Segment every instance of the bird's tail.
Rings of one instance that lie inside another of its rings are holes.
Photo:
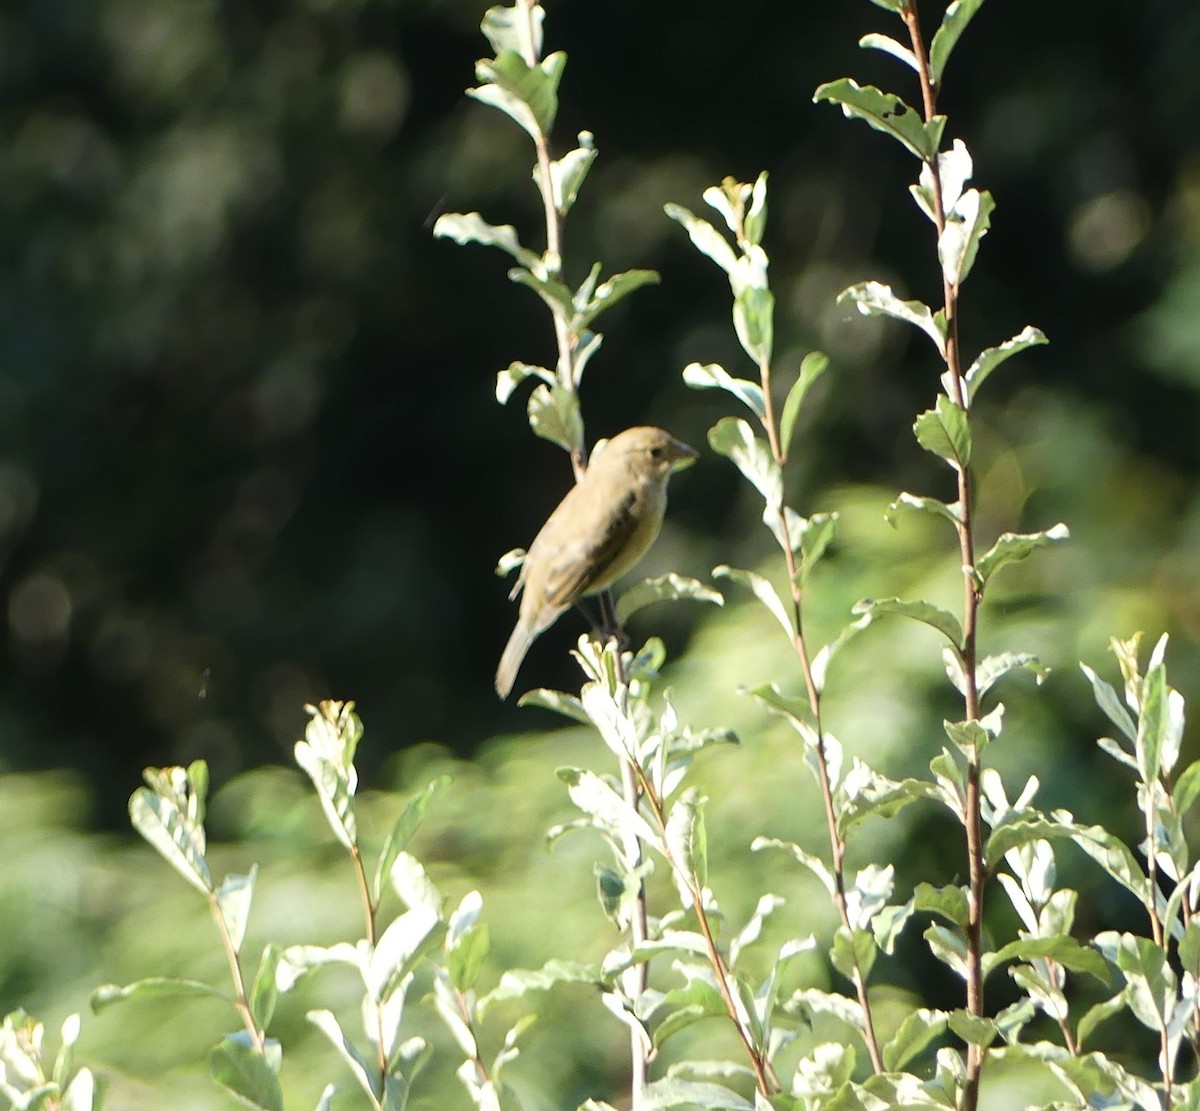
[[[514,684],[519,669],[536,635],[524,621],[518,620],[502,654],[495,677],[495,688],[499,696],[503,699],[507,698]]]

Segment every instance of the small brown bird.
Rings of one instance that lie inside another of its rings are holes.
[[[666,506],[668,480],[673,470],[696,457],[698,452],[656,427],[634,427],[616,435],[594,456],[582,480],[568,492],[540,530],[529,549],[510,598],[524,589],[519,617],[500,660],[494,683],[502,699],[510,693],[518,670],[532,642],[580,598],[604,590],[641,560],[659,533]]]

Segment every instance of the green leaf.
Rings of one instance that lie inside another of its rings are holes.
[[[458,991],[465,992],[473,989],[490,947],[489,931],[486,923],[479,923],[458,936],[447,952],[446,967],[451,982]]]
[[[737,264],[737,255],[729,242],[711,223],[695,215],[685,207],[671,202],[663,206],[667,216],[679,223],[684,227],[696,248],[719,265],[727,274],[731,274]]]
[[[731,377],[718,363],[704,365],[694,362],[683,369],[682,376],[685,384],[694,389],[705,389],[718,388],[726,390],[749,408],[760,420],[764,420],[766,413],[762,390],[759,384],[743,379]]]
[[[370,954],[364,977],[367,990],[372,1000],[377,1003],[384,1003],[412,971],[422,956],[438,943],[444,931],[444,926],[435,910],[418,904],[393,920],[384,931]]]
[[[785,905],[786,900],[776,895],[768,893],[761,896],[752,915],[745,925],[731,941],[729,947],[729,967],[735,967],[742,951],[759,940],[764,922],[777,910]]]
[[[235,952],[239,952],[248,922],[257,872],[257,865],[252,865],[250,873],[246,875],[233,875],[227,876],[215,894]]]
[[[661,852],[665,849],[661,839],[641,815],[628,804],[605,779],[590,771],[572,768],[558,768],[556,775],[567,784],[570,797],[577,807],[594,819],[599,828],[622,839],[631,834]]]
[[[837,824],[839,831],[844,834],[855,824],[869,816],[892,817],[913,802],[929,799],[934,788],[924,781],[910,778],[897,782],[877,772],[856,758],[850,771],[845,777],[839,789],[839,802]]]
[[[249,1002],[252,1016],[260,1029],[267,1029],[273,1016],[278,996],[278,988],[276,980],[276,972],[282,952],[281,948],[275,943],[268,943],[263,950],[251,989]]]
[[[782,502],[783,479],[781,471],[765,441],[756,437],[750,425],[740,418],[724,417],[708,431],[708,439],[713,451],[732,460],[746,478],[762,493],[768,507],[777,508]]]
[[[476,211],[468,213],[445,213],[438,218],[433,227],[433,236],[441,238],[449,238],[461,245],[475,243],[496,247],[504,251],[520,264],[534,272],[542,267],[542,260],[536,253],[522,246],[515,228],[511,225],[492,225],[484,220],[480,213]]]
[[[790,641],[795,634],[791,618],[771,583],[763,577],[754,572],[733,568],[723,564],[713,569],[713,576],[719,578],[724,577],[750,588],[755,595],[771,613],[779,623]]]
[[[550,133],[557,113],[558,101],[557,89],[567,60],[563,52],[554,52],[532,67],[517,51],[504,50],[493,59],[478,61],[475,68],[476,79],[482,83],[480,87],[466,90],[468,96],[497,108],[512,118],[535,140]]]
[[[743,231],[745,242],[755,246],[760,245],[764,234],[767,220],[767,185],[768,175],[767,171],[761,171],[751,189],[751,204],[745,215],[743,223]]]
[[[1176,782],[1172,794],[1177,814],[1182,818],[1190,809],[1200,795],[1200,759],[1192,763],[1181,773]]]
[[[1087,665],[1081,663],[1080,667],[1091,683],[1096,703],[1109,719],[1125,736],[1131,742],[1135,741],[1137,734],[1137,726],[1124,705],[1114,688]]]
[[[528,7],[516,3],[511,7],[492,7],[487,10],[479,27],[496,55],[510,50],[528,58],[540,57],[543,44],[543,32],[544,10],[538,3]]]
[[[666,1077],[646,1085],[638,1101],[638,1111],[667,1111],[698,1108],[704,1111],[754,1111],[754,1106],[735,1092],[721,1085]]]
[[[227,1002],[232,1002],[227,994],[209,984],[197,981],[158,977],[144,979],[122,986],[108,984],[100,986],[91,994],[90,1005],[95,1014],[116,1003],[133,998],[152,998],[191,997],[215,998]]]
[[[1031,841],[1066,837],[1072,840],[1099,864],[1113,878],[1128,889],[1145,905],[1150,894],[1149,882],[1132,852],[1121,840],[1100,826],[1082,826],[1075,823],[1070,814],[1064,811],[1055,811],[1051,819],[1024,819],[1008,822],[996,828],[987,840],[985,855],[989,868],[994,867],[1007,851]]]
[[[544,688],[537,688],[527,692],[517,701],[519,706],[537,706],[551,710],[582,724],[591,725],[591,719],[584,709],[580,700],[577,696]]]
[[[1008,961],[1015,960],[1030,962],[1041,959],[1051,959],[1073,972],[1090,974],[1104,984],[1109,986],[1111,979],[1107,965],[1099,953],[1082,945],[1070,936],[1061,935],[1052,937],[1020,938],[1008,943],[999,950],[984,956],[984,975],[985,979],[996,967]]]
[[[655,578],[641,581],[623,592],[617,601],[616,614],[618,623],[624,625],[632,615],[647,606],[662,601],[691,600],[719,605],[724,605],[724,598],[721,593],[692,578],[672,572]]]
[[[789,453],[796,421],[804,400],[813,384],[825,371],[830,363],[828,357],[819,351],[813,351],[805,355],[801,363],[798,376],[789,391],[782,410],[779,427],[780,449],[786,461]]]
[[[881,615],[894,614],[906,617],[928,625],[941,632],[956,649],[960,649],[963,637],[961,626],[954,615],[927,602],[905,602],[895,598],[879,600],[865,599],[852,606],[852,613],[870,616],[872,620]]]
[[[579,189],[597,156],[591,132],[584,131],[578,134],[579,146],[550,164],[550,176],[553,193],[552,198],[554,206],[560,215],[566,215],[575,202]]]
[[[658,1010],[666,1012],[654,1026],[652,1042],[656,1048],[661,1047],[672,1036],[706,1018],[719,1018],[727,1015],[723,999],[715,987],[697,978],[684,987],[667,992],[663,997]]]
[[[1125,1010],[1125,1001],[1121,993],[1116,996],[1093,1006],[1080,1018],[1077,1028],[1077,1040],[1081,1048],[1097,1026],[1106,1019],[1118,1014]]]
[[[946,216],[946,221],[938,241],[938,254],[944,277],[956,290],[967,277],[974,264],[980,241],[990,228],[990,217],[996,206],[990,192],[967,189]]]
[[[909,1013],[883,1048],[883,1058],[886,1069],[890,1072],[897,1072],[946,1030],[948,1018],[945,1012],[921,1008]]]
[[[337,839],[348,849],[355,850],[357,843],[357,829],[353,803],[358,781],[354,763],[356,749],[362,735],[362,725],[354,711],[354,704],[324,701],[317,707],[309,707],[310,719],[306,727],[305,738],[294,745],[294,759],[312,780],[328,822]]]
[[[951,505],[934,498],[913,495],[908,493],[901,493],[896,501],[892,502],[885,511],[884,519],[894,527],[898,513],[902,510],[918,511],[945,519],[956,527],[963,523],[960,509],[957,503]]]
[[[844,976],[854,982],[866,982],[869,976],[878,952],[873,936],[868,930],[861,928],[848,930],[844,927],[839,927],[834,936],[829,955],[831,963]]]
[[[707,843],[704,816],[704,806],[707,800],[701,795],[696,787],[688,787],[672,806],[666,822],[665,839],[677,877],[677,885],[685,904],[692,894],[702,891],[707,881]]]
[[[972,437],[966,411],[944,395],[938,395],[934,410],[927,410],[919,415],[913,428],[917,441],[924,449],[941,458],[959,471],[963,471],[969,466],[972,449]]]
[[[979,755],[989,742],[998,736],[1002,727],[1003,705],[999,704],[980,720],[971,719],[957,722],[943,721],[943,727],[948,737],[966,756]]]
[[[206,844],[203,828],[187,818],[175,799],[156,794],[148,788],[138,788],[129,800],[129,812],[133,826],[180,875],[199,891],[207,896],[213,889],[213,881],[204,855]],[[184,775],[182,769],[172,769]]]
[[[904,46],[891,37],[874,32],[866,35],[861,38],[858,45],[865,49],[876,49],[893,56],[902,61],[915,72],[920,69],[915,55],[911,49]]]
[[[1150,939],[1128,934],[1119,934],[1114,931],[1106,931],[1096,937],[1095,942],[1106,958],[1116,965],[1126,979],[1124,995],[1134,1016],[1149,1029],[1162,1032],[1167,1030],[1175,1007],[1177,992],[1176,977],[1168,962],[1167,953]]]
[[[983,383],[997,367],[1014,355],[1030,347],[1048,343],[1046,336],[1038,329],[1027,326],[1021,333],[998,346],[986,349],[976,358],[966,373],[966,382],[969,389],[969,399],[973,401]]]
[[[744,351],[759,366],[769,364],[772,356],[774,332],[773,328],[774,296],[765,285],[765,270],[762,279],[762,285],[757,281],[741,281],[738,275],[751,268],[747,265],[748,260],[744,257],[739,259],[731,278],[735,288],[733,319],[736,334]],[[752,248],[760,253],[762,249]]]
[[[1008,652],[986,657],[976,668],[976,681],[977,693],[981,698],[1004,676],[1014,671],[1024,669],[1032,672],[1039,686],[1050,673],[1050,669],[1044,666],[1036,656],[1028,653],[1011,653]]]
[[[830,870],[820,859],[792,842],[759,836],[755,838],[751,845],[752,852],[767,848],[776,848],[791,854],[795,859],[813,873],[826,889],[829,895],[834,896],[836,889],[836,883]]]
[[[818,692],[823,692],[832,661],[848,641],[870,625],[872,619],[869,614],[864,614],[856,620],[845,625],[834,639],[824,645],[813,659],[812,668],[812,676]]]
[[[602,987],[603,980],[598,965],[552,959],[538,970],[508,970],[504,972],[497,987],[479,1000],[479,1013],[481,1020],[488,1008],[498,1002],[524,998],[530,992],[548,990],[560,984],[587,984]]]
[[[1044,531],[1027,534],[1003,533],[984,555],[976,560],[976,570],[981,580],[986,584],[1000,567],[1023,559],[1035,550],[1068,539],[1070,534],[1066,524],[1059,523]]]
[[[828,101],[840,105],[846,117],[861,119],[872,127],[896,139],[917,157],[925,161],[933,159],[940,144],[945,118],[939,116],[926,124],[919,113],[897,96],[885,93],[872,86],[860,86],[850,78],[824,84],[817,89],[813,97],[814,102]]]
[[[314,1010],[307,1013],[308,1020],[325,1034],[349,1068],[363,1090],[378,1104],[381,1095],[380,1086],[377,1080],[377,1070],[371,1067],[356,1047],[344,1034],[336,1017],[327,1010]]]
[[[965,929],[968,922],[968,896],[966,887],[955,885],[936,887],[923,881],[914,889],[913,900],[915,910],[939,915],[951,924]]]
[[[277,1076],[263,1057],[244,1041],[236,1037],[226,1037],[213,1050],[208,1060],[214,1080],[241,1106],[259,1111],[283,1111],[283,1097]]]
[[[506,273],[509,279],[534,291],[550,309],[557,319],[571,320],[576,310],[571,292],[566,285],[557,279],[539,276],[536,271],[517,266]]]
[[[935,85],[940,85],[950,56],[961,35],[970,21],[982,5],[983,0],[955,0],[946,9],[942,24],[934,35],[931,43],[929,58],[931,75]]]
[[[935,316],[930,308],[920,301],[902,301],[893,292],[890,287],[880,282],[869,281],[846,288],[837,298],[837,304],[854,303],[862,315],[883,315],[913,325],[926,334],[934,343],[940,354],[945,355],[945,325],[940,316]]]
[[[968,978],[967,953],[965,941],[959,932],[953,931],[935,923],[928,928],[923,935],[929,945],[934,956],[961,977],[965,982]]]
[[[555,384],[555,378],[546,368],[515,361],[497,374],[495,394],[497,401],[504,405],[522,382],[531,377],[536,377],[548,385]]]
[[[402,812],[390,830],[377,862],[371,889],[373,902],[378,905],[385,881],[397,856],[407,845],[433,801],[449,787],[452,781],[450,775],[441,775],[430,781],[422,791],[407,802]]]
[[[582,333],[597,317],[633,292],[647,285],[660,283],[660,276],[656,271],[639,269],[622,272],[615,275],[600,284],[582,307],[577,310],[571,321],[571,330],[576,333]]]
[[[1000,1035],[994,1020],[977,1016],[958,1008],[948,1014],[948,1025],[953,1032],[969,1044],[977,1045],[986,1048]]]
[[[531,428],[537,436],[557,444],[572,455],[583,448],[583,423],[580,411],[578,396],[575,392],[556,383],[553,387],[541,383],[531,393],[527,407],[528,420]]]
[[[1165,666],[1160,663],[1150,668],[1142,681],[1140,695],[1140,710],[1135,746],[1135,754],[1143,783],[1151,783],[1158,779],[1161,768],[1162,751],[1169,722],[1167,703],[1169,689],[1167,685]]]
[[[812,571],[827,550],[835,535],[838,519],[838,513],[821,514],[817,513],[806,519],[798,518],[796,524],[797,538],[794,532],[788,532],[794,539],[798,539],[802,556],[797,573],[797,581],[802,584],[806,583]]]

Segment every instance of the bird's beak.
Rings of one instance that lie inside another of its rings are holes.
[[[694,463],[699,453],[693,448],[679,440],[672,439],[671,445],[672,455],[672,473],[686,469]]]

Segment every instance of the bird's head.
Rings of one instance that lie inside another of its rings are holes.
[[[608,470],[622,470],[645,480],[665,482],[673,471],[682,469],[693,462],[699,453],[658,427],[640,426],[625,430],[608,441],[595,452],[592,464]]]

